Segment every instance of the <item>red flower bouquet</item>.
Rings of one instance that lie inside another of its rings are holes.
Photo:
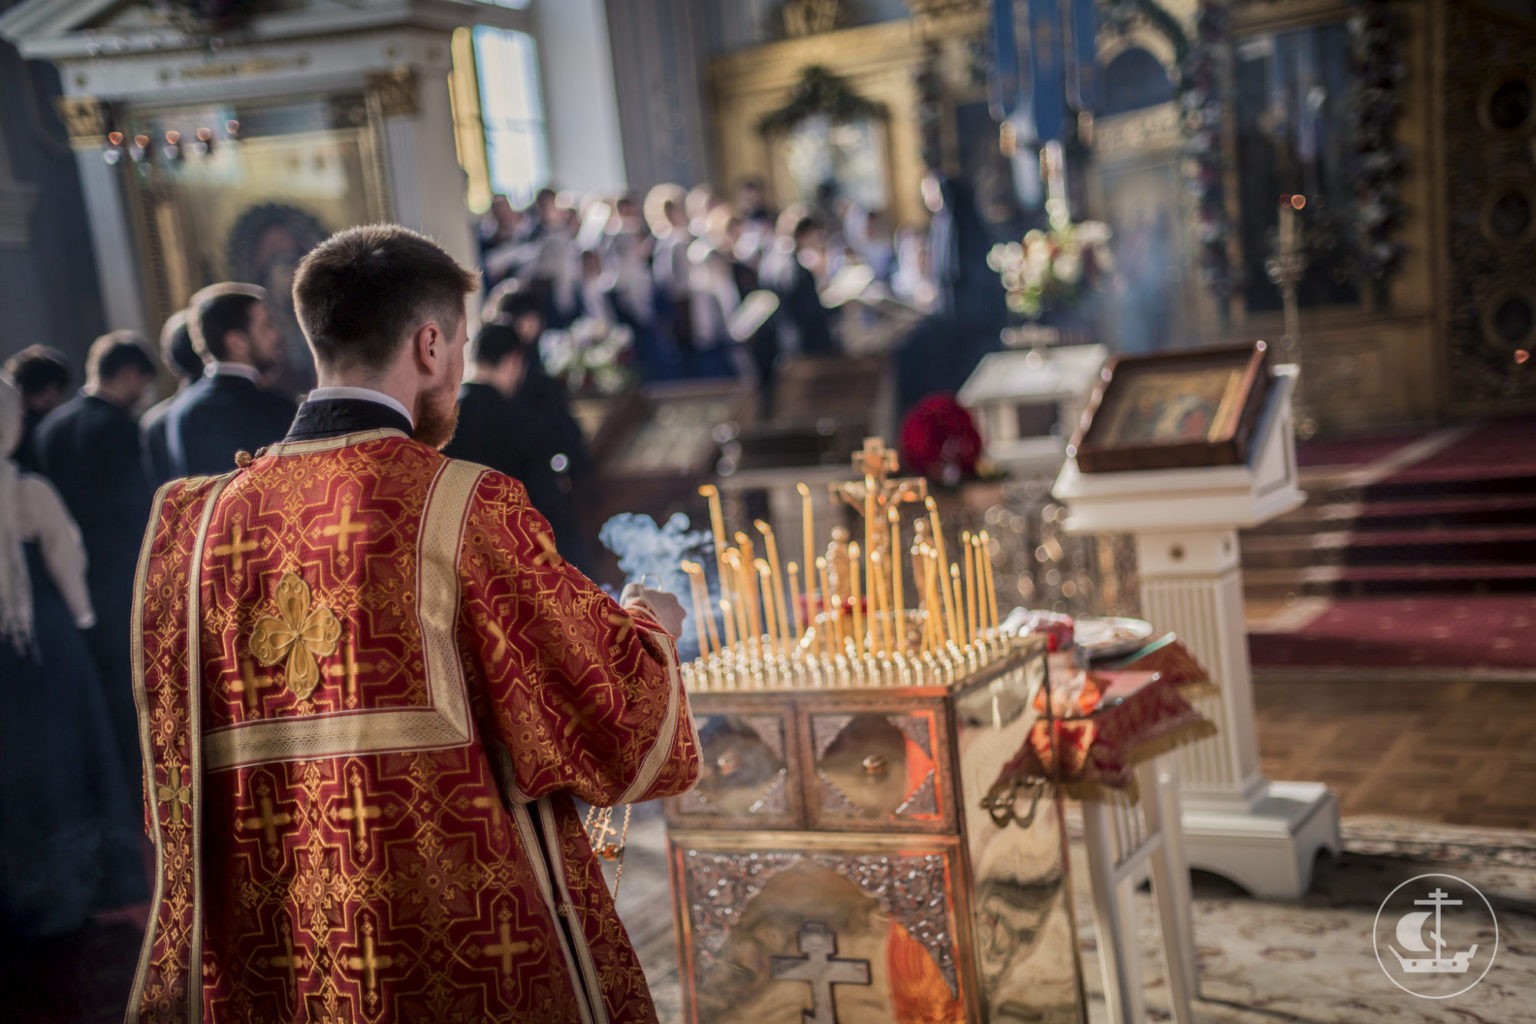
[[[909,412],[901,427],[900,442],[902,457],[909,470],[947,486],[954,486],[963,479],[975,476],[982,451],[982,440],[971,414],[949,394],[939,394],[922,399]]]

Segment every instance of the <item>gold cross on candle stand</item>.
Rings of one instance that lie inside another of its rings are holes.
[[[852,455],[852,467],[857,479],[829,485],[829,493],[834,501],[841,501],[862,512],[865,507],[870,481],[873,481],[876,510],[884,523],[885,509],[894,505],[921,502],[927,497],[927,480],[920,478],[895,478],[891,475],[899,470],[899,457],[896,450],[886,447],[881,437],[866,437],[863,448]]]

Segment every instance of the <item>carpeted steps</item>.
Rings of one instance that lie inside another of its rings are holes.
[[[1296,596],[1325,597],[1371,594],[1498,592],[1536,593],[1536,418],[1501,421],[1444,435],[1444,443],[1436,447],[1433,436],[1417,442],[1404,438],[1396,445],[1370,441],[1352,449],[1332,441],[1302,459],[1302,484],[1310,499],[1300,510],[1241,537],[1248,597],[1260,599]],[[1370,461],[1354,465],[1331,464],[1331,460],[1358,453]]]

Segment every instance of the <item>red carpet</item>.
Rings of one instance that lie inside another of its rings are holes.
[[[1374,437],[1313,440],[1297,443],[1297,464],[1303,469],[1360,467],[1387,457],[1423,435],[1416,433],[1411,435],[1396,435],[1388,437]]]
[[[1250,651],[1255,668],[1425,669],[1432,668],[1536,671],[1536,595],[1501,595],[1479,596],[1439,595],[1433,596],[1348,598],[1335,600],[1318,616],[1301,628],[1281,633],[1251,632]]]
[[[1481,473],[1504,477],[1536,475],[1536,417],[1519,417],[1490,422],[1432,455],[1406,467],[1382,482],[1385,486],[1459,480]]]

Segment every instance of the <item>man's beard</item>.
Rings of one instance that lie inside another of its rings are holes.
[[[459,414],[457,388],[451,386],[441,391],[429,392],[421,395],[415,414],[414,440],[440,450],[450,442],[456,430]]]

